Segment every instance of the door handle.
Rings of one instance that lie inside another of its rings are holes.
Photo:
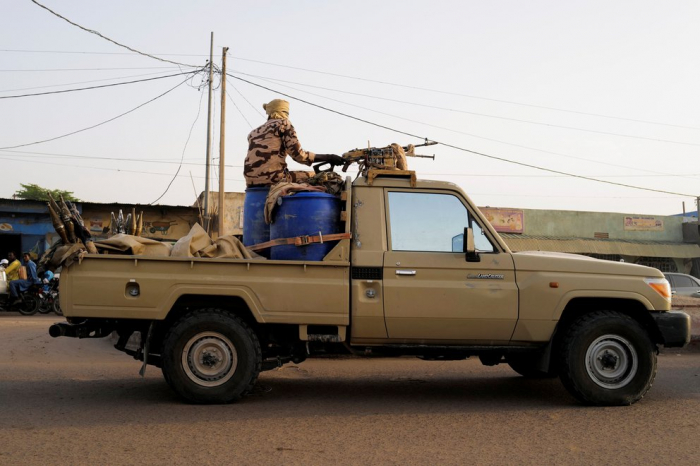
[[[414,270],[396,270],[396,275],[414,276],[416,275],[416,271]]]

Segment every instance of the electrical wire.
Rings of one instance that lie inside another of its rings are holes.
[[[142,107],[157,100],[171,92],[187,82],[190,78],[189,76],[188,78],[165,92],[131,109],[114,117],[94,125],[74,131],[58,136],[42,140],[10,146],[0,147],[0,150],[11,149],[44,143],[60,139],[98,127],[122,117],[133,112]]]
[[[67,54],[80,54],[103,55],[133,55],[133,52],[102,52],[80,51],[66,51],[44,50],[9,49],[0,49],[0,52],[30,53],[44,53]],[[199,57],[209,57],[209,54],[182,54],[162,53],[158,53],[154,55],[169,56],[176,56]]]
[[[178,67],[170,67],[160,66],[158,67],[120,67],[98,68],[66,68],[44,69],[0,69],[0,72],[44,72],[77,71],[101,71],[124,70],[146,70],[155,69],[172,70],[181,69]]]
[[[357,80],[391,86],[444,94],[500,103],[582,115],[640,123],[696,130],[700,129],[700,127],[674,124],[645,120],[614,116],[591,112],[586,112],[547,106],[526,103],[501,99],[490,98],[461,93],[408,85],[359,77],[279,64],[265,61],[250,59],[228,55],[237,60],[296,70]],[[80,54],[109,55],[131,55],[131,53],[123,52],[106,52],[72,51],[34,50],[12,49],[0,49],[0,52],[35,53]],[[198,54],[184,54],[160,53],[156,55],[169,56],[207,57],[210,55]]]
[[[48,165],[84,169],[108,171],[139,174],[173,177],[171,173],[156,172],[135,170],[116,168],[99,167],[68,164],[30,160],[12,158],[4,156],[0,159],[25,163],[36,163],[44,165]],[[227,178],[228,181],[238,181],[242,182],[246,180],[242,179],[234,178]],[[195,176],[195,178],[204,179],[204,176]],[[178,175],[178,177],[186,177],[190,175]]]
[[[252,85],[290,98],[314,107],[333,113],[358,121],[388,130],[397,133],[424,140],[429,139],[424,137],[400,130],[376,123],[357,117],[317,104],[308,101],[259,84],[231,74],[227,73],[228,76],[238,80]]]
[[[519,144],[512,143],[467,132],[408,118],[377,110],[351,103],[296,88],[283,84],[279,84],[280,86],[298,91],[335,102],[398,119],[454,133],[468,136],[474,138],[534,151],[552,155],[604,165],[657,174],[669,174],[667,173],[635,167],[590,159],[561,153]],[[683,178],[694,179],[698,178],[683,175]],[[264,81],[271,82],[273,81],[261,78]]]
[[[62,154],[42,152],[8,150],[7,150],[0,150],[0,152],[9,152],[8,156],[15,154],[21,155],[24,157],[35,157],[58,158],[71,158],[95,160],[143,163],[174,164],[180,164],[180,162],[176,160],[160,159],[139,159],[119,157],[109,157],[89,156],[69,154]],[[206,163],[196,162],[182,162],[182,165],[187,165],[204,166]],[[243,165],[228,165],[227,163],[226,167],[233,168],[243,168]],[[4,154],[0,154],[1,158]]]
[[[255,106],[246,98],[244,94],[242,94],[236,86],[235,86],[226,78],[228,83],[248,104],[255,112],[263,118],[267,117]]]
[[[49,95],[90,90],[112,87],[130,84],[141,83],[191,74],[191,71],[169,75],[122,82],[87,87],[45,92],[28,94],[4,96],[0,96],[0,99],[7,99],[38,96]]]
[[[91,83],[98,82],[110,81],[120,79],[128,79],[137,78],[145,76],[159,75],[163,72],[156,72],[154,73],[149,73],[125,76],[114,77],[110,78],[105,78],[94,80],[82,81],[58,84],[20,88],[0,90],[0,93],[31,90],[40,89],[60,87],[82,84],[87,84]]]
[[[3,158],[3,160],[32,163],[39,163],[43,165],[49,165],[85,169],[140,174],[172,177],[172,174],[168,173],[144,171],[114,168],[98,167],[55,163],[39,161],[28,161],[21,159]],[[664,196],[642,197],[635,196],[631,197],[623,196],[556,196],[563,198],[588,199],[592,198],[601,199],[677,199],[677,196]],[[551,198],[551,196],[545,195],[509,194],[500,192],[496,193],[486,193],[472,192],[471,196],[481,195],[486,196],[499,196],[503,197],[510,196],[516,197],[545,198]],[[244,179],[234,178],[226,178],[227,181],[244,182]],[[201,179],[205,179],[205,176],[193,176],[193,178]],[[178,177],[188,177],[191,175],[178,175]],[[689,197],[695,199],[694,195]]]
[[[508,159],[464,148],[451,144],[433,140],[434,142],[450,148],[482,157],[543,171],[596,182],[628,188],[674,195],[685,197],[695,197],[694,195],[642,187],[589,177],[547,168]],[[400,134],[428,141],[429,138],[424,137],[376,123],[337,111],[296,97],[244,79],[233,75],[228,74],[230,77],[269,91],[274,92],[306,104],[315,107],[355,120]]]
[[[8,152],[8,155],[0,154],[0,159],[17,160],[21,159],[8,158],[15,154],[22,155],[23,157],[50,158],[71,158],[106,161],[115,161],[135,163],[145,163],[189,165],[194,166],[204,166],[207,164],[200,162],[180,162],[176,160],[156,159],[139,159],[119,157],[106,157],[48,153],[44,152],[34,152],[7,150],[2,150],[1,152]],[[469,177],[478,178],[487,177],[500,178],[565,178],[565,175],[545,175],[523,174],[485,173],[441,173],[421,172],[422,175],[431,176]],[[681,177],[686,176],[681,174],[670,174],[666,175],[662,174],[646,175],[604,175],[590,175],[599,178],[648,178]],[[225,168],[243,168],[243,165],[237,165],[225,164]],[[351,168],[347,173],[356,173]],[[693,175],[700,176],[700,173]]]
[[[96,35],[105,40],[130,51],[162,62],[171,63],[179,66],[196,67],[196,66],[161,58],[147,53],[142,52],[120,43],[103,35],[97,31],[84,27],[68,19],[35,0],[29,0],[33,3],[57,17],[67,22],[72,25],[92,34]]]
[[[251,129],[253,129],[252,125],[235,102],[229,93],[226,89],[226,94],[243,119],[244,119]]]
[[[168,185],[163,193],[155,200],[148,204],[152,205],[163,197],[169,190],[175,180],[179,174],[183,164],[185,152],[191,137],[193,129],[197,122],[201,113],[202,104],[203,100],[204,92],[200,92],[200,101],[198,107],[198,111],[196,116],[192,124],[182,152],[181,157],[180,163],[177,170],[175,174]]]
[[[436,93],[494,102],[542,109],[575,114],[641,123],[681,128],[698,130],[700,127],[681,125],[638,119],[607,115],[598,113],[571,110],[555,107],[524,103],[502,99],[489,98],[467,94],[409,85],[335,73],[311,69],[280,64],[264,61],[231,56],[237,60],[302,71],[324,75],[332,76],[361,81],[391,86]]]
[[[422,107],[482,117],[542,126],[597,134],[635,139],[692,146],[700,146],[700,143],[694,143],[633,135],[568,126],[535,121],[481,113],[424,104],[396,99],[387,98],[371,95],[312,85],[266,77],[234,71],[233,73],[275,82],[284,82],[336,92],[393,102]]]

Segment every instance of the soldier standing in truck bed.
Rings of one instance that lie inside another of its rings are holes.
[[[297,162],[309,166],[315,162],[329,162],[334,165],[342,165],[344,162],[341,156],[330,154],[316,154],[303,150],[293,126],[289,119],[289,103],[284,100],[276,99],[263,106],[268,116],[267,122],[255,129],[248,135],[249,149],[244,165],[244,176],[248,187],[261,187],[273,185],[281,181],[294,182],[302,182],[315,174],[313,172],[299,171],[289,171],[285,159],[288,154]]]

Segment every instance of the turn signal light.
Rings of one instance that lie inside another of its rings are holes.
[[[671,289],[670,285],[667,279],[663,278],[646,278],[645,282],[664,298],[670,301],[672,296]]]

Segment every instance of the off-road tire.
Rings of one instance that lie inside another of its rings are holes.
[[[584,315],[573,322],[566,331],[560,347],[559,374],[562,382],[567,390],[581,402],[588,405],[611,406],[621,406],[630,405],[640,400],[652,386],[657,370],[657,348],[652,342],[646,330],[634,319],[624,314],[613,311],[596,311]]]
[[[26,316],[30,316],[36,314],[40,307],[40,301],[38,297],[32,294],[25,294],[22,298],[22,302],[16,305],[16,309],[19,313]]]
[[[538,359],[540,355],[524,354],[520,354],[516,355],[510,355],[506,356],[506,362],[515,372],[526,378],[539,379],[556,378],[558,374],[554,370],[547,371],[543,371],[537,368]]]
[[[182,317],[169,328],[164,339],[162,354],[162,371],[168,385],[183,398],[191,403],[210,404],[230,403],[239,399],[253,388],[261,369],[262,355],[259,341],[254,331],[240,318],[224,310],[212,308],[194,311]],[[207,373],[208,368],[217,371]]]

